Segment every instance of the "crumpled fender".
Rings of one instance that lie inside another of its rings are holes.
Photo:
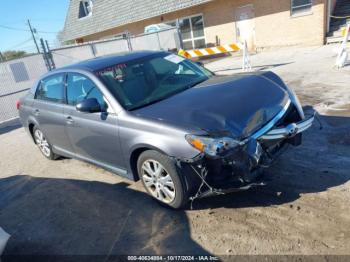
[[[266,77],[265,78],[270,80],[285,90],[286,90],[292,102],[296,107],[302,119],[306,118],[305,117],[302,107],[298,98],[293,90],[287,86],[279,76],[271,71],[266,71],[261,74],[262,77]]]

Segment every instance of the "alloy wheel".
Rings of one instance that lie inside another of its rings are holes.
[[[46,157],[50,157],[51,151],[50,146],[48,142],[43,134],[41,130],[37,129],[34,134],[35,141],[37,145],[41,151]]]
[[[158,161],[152,159],[144,161],[141,168],[142,172],[142,179],[145,185],[148,190],[155,198],[164,203],[171,203],[175,198],[175,193],[176,195],[174,183],[170,175],[167,171]]]

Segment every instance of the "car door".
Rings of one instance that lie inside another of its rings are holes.
[[[33,114],[39,125],[39,127],[43,132],[50,143],[54,148],[61,150],[72,151],[72,148],[66,133],[65,130],[65,118],[63,114],[64,92],[64,82],[65,74],[60,73],[58,74],[52,75],[45,78],[40,81],[36,90],[35,97],[33,105]]]
[[[102,164],[118,168],[125,167],[124,161],[122,155],[118,133],[117,116],[113,111],[104,96],[95,83],[86,76],[78,73],[67,73],[67,79],[66,92],[67,106],[65,107],[66,127],[67,133],[77,155],[88,160]],[[92,113],[86,113],[76,110],[76,105],[83,100],[89,98],[96,98],[104,112]]]

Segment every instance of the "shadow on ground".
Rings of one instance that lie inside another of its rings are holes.
[[[143,193],[128,188],[126,183],[109,184],[93,181],[86,181],[44,178],[39,178],[23,175],[18,175],[0,180],[0,192],[5,192],[0,195],[0,224],[11,236],[5,251],[5,255],[16,255],[29,254],[33,255],[92,254],[98,255],[177,254],[210,254],[191,239],[188,220],[184,211],[174,211],[160,206]]]
[[[174,211],[160,206],[144,193],[130,189],[126,183],[109,184],[95,181],[86,181],[62,179],[40,178],[20,174],[12,177],[0,179],[0,225],[12,236],[5,251],[5,255],[16,254],[60,255],[91,254],[106,256],[110,255],[151,254],[209,254],[206,250],[191,239],[189,221],[184,211]],[[270,180],[267,186],[244,192],[198,200],[193,205],[195,210],[214,208],[241,208],[262,207],[290,203],[291,208],[295,208],[292,203],[303,194],[322,192],[350,181],[349,167],[350,163],[350,118],[334,116],[322,116],[323,130],[319,130],[317,123],[305,134],[303,145],[286,152],[265,174]]]
[[[0,135],[5,134],[14,130],[22,127],[22,125],[19,120],[18,117],[17,119],[9,120],[11,121],[4,122],[1,124],[0,125]]]

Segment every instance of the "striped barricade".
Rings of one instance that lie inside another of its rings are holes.
[[[345,26],[347,27],[343,27],[341,30],[343,38],[344,37],[345,37],[347,33],[348,33],[350,29],[349,30],[349,26]]]
[[[187,51],[182,49],[177,53],[180,55],[187,58],[193,58],[207,56],[231,52],[236,52],[242,49],[244,47],[240,44],[227,44],[229,45],[224,45],[208,48],[189,50]]]
[[[245,71],[251,71],[251,64],[248,50],[246,41],[245,43],[239,44],[232,44],[224,45],[208,48],[199,49],[191,50],[186,50],[188,51],[181,49],[179,50],[178,55],[182,56],[188,59],[202,57],[204,57],[212,55],[225,53],[232,52],[236,52],[242,50],[243,52],[242,70]]]

